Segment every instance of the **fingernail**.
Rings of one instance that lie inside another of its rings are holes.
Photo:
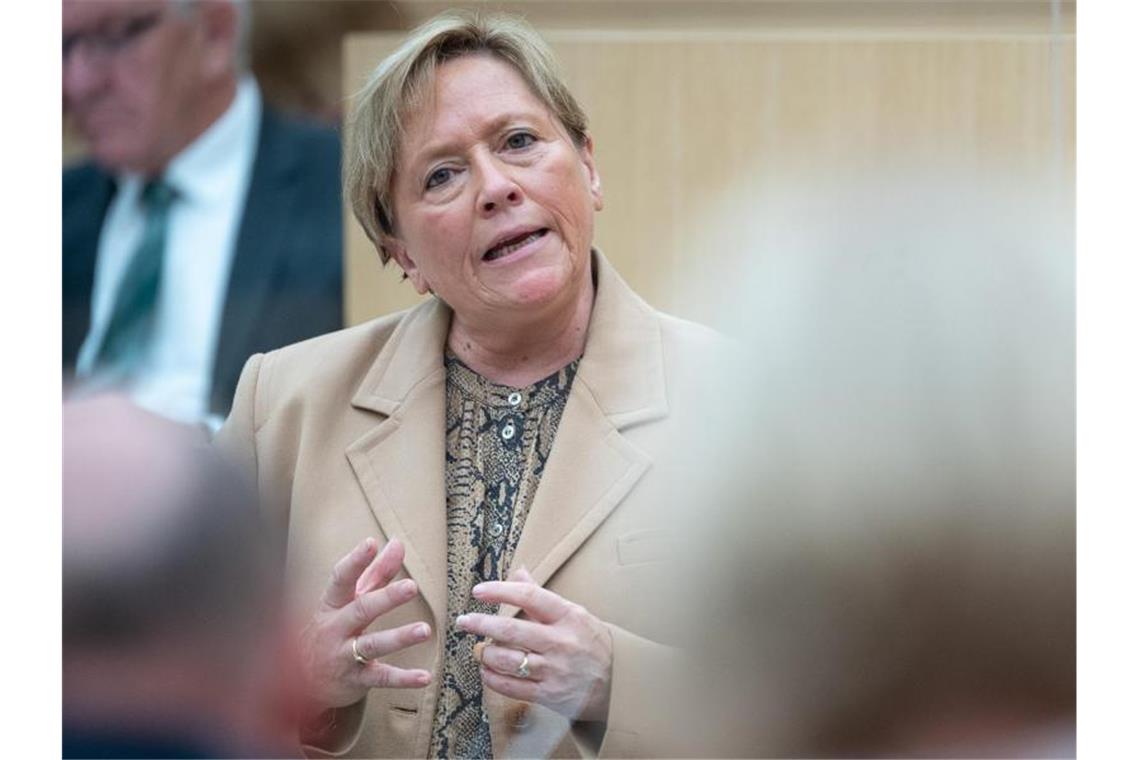
[[[424,685],[427,685],[431,683],[432,678],[431,673],[425,672],[419,675],[419,682]]]
[[[466,628],[470,621],[470,617],[465,614],[457,617],[456,620],[456,625],[461,628]]]
[[[423,637],[427,637],[430,633],[430,629],[428,625],[422,623],[415,627],[414,632],[416,636]]]
[[[481,595],[487,592],[488,589],[486,583],[481,583],[474,586],[471,592],[476,595]]]
[[[399,583],[399,593],[406,595],[410,595],[416,592],[416,585],[414,581],[410,579],[405,579]]]

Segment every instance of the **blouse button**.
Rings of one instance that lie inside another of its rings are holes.
[[[504,529],[501,523],[495,522],[490,526],[489,531],[490,535],[496,538],[502,535]]]
[[[509,422],[505,425],[504,425],[501,431],[502,438],[505,440],[510,440],[514,437],[515,433],[515,429],[514,424]]]
[[[522,397],[520,393],[516,391],[509,394],[508,399],[507,398],[509,404],[514,407],[519,405],[521,403]]]

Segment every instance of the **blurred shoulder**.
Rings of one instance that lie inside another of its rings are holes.
[[[277,394],[293,395],[297,391],[309,396],[316,391],[342,387],[354,389],[362,380],[401,322],[415,310],[409,309],[283,347],[265,354],[261,363],[261,374],[271,376],[271,388]]]
[[[713,328],[700,323],[662,312],[657,312],[657,316],[662,332],[663,339],[679,346],[687,346],[695,348],[718,348],[722,350],[739,350],[739,343],[735,340]]]
[[[657,318],[661,331],[662,344],[666,355],[667,364],[683,364],[690,369],[725,367],[730,363],[738,361],[742,354],[742,346],[738,341],[708,326],[692,321],[661,312],[657,312]]]
[[[85,162],[65,166],[62,173],[64,189],[72,188],[76,186],[91,182],[96,181],[100,178],[104,178],[108,175],[91,162]]]
[[[113,181],[109,175],[93,163],[89,162],[85,162],[64,168],[62,175],[62,198],[65,206],[73,199],[95,193],[110,192],[113,187]]]
[[[674,422],[689,425],[691,429],[712,431],[722,428],[733,415],[733,400],[738,398],[751,375],[746,369],[745,352],[740,341],[705,325],[659,312],[657,318],[660,326],[663,369],[666,393]],[[710,433],[703,433],[691,440],[702,440],[707,448],[713,443],[705,438]]]

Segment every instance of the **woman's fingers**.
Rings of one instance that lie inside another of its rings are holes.
[[[338,609],[352,602],[356,595],[355,590],[357,582],[364,570],[375,555],[377,545],[376,540],[370,537],[365,539],[334,565],[329,582],[322,596],[322,605],[329,609]]]
[[[398,573],[404,560],[404,548],[398,539],[391,538],[372,562],[360,575],[356,582],[355,593],[358,595],[387,586]]]
[[[357,701],[371,688],[418,688],[431,683],[431,675],[427,670],[398,668],[378,660],[393,652],[422,642],[431,636],[431,627],[421,622],[362,635],[362,631],[380,617],[418,595],[417,584],[410,579],[393,582],[403,563],[405,549],[397,539],[390,540],[380,551],[375,538],[365,539],[334,566],[319,607],[302,638],[303,659],[310,690],[316,704],[327,707],[339,707]]]
[[[383,657],[394,652],[420,643],[430,638],[431,634],[431,628],[427,623],[420,622],[408,624],[397,628],[362,635],[357,638],[357,650],[364,658],[373,659]]]
[[[477,600],[491,604],[509,604],[521,608],[532,619],[542,623],[554,623],[566,614],[570,607],[569,603],[560,596],[529,581],[493,581],[477,584],[471,591]]]
[[[390,539],[377,555],[377,541],[370,537],[365,539],[335,565],[321,600],[325,608],[335,610],[344,607],[361,595],[388,585],[400,570],[404,557],[404,548],[398,539]]]
[[[484,665],[480,670],[483,681],[486,686],[501,694],[514,699],[530,702],[540,702],[540,685],[534,681],[501,674]]]
[[[412,579],[403,579],[378,590],[355,596],[353,600],[335,613],[334,626],[345,637],[358,633],[372,623],[375,619],[414,598],[418,592],[417,584]]]
[[[368,688],[418,688],[426,686],[431,683],[431,675],[427,670],[399,668],[379,661],[374,661],[365,666],[361,666],[357,679],[361,686]]]
[[[526,613],[529,619],[474,613],[462,615],[455,621],[459,629],[494,640],[479,648],[482,678],[486,687],[513,698],[537,702],[576,720],[603,720],[608,713],[613,660],[612,634],[603,623],[583,607],[535,584],[530,575],[521,569],[512,573],[507,582],[485,582],[474,587],[473,593],[480,601],[513,605]]]
[[[480,613],[467,613],[458,617],[455,622],[460,629],[470,633],[494,639],[498,644],[534,652],[544,652],[556,643],[551,640],[549,627],[535,622]]]
[[[491,644],[482,649],[481,662],[484,666],[504,675],[520,678],[518,672],[525,660],[527,667],[527,680],[541,680],[544,661],[543,656],[534,652],[527,652],[517,649]]]

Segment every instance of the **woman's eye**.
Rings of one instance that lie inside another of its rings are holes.
[[[440,185],[448,181],[453,174],[453,170],[449,168],[439,168],[430,174],[426,183],[426,189],[431,189]]]
[[[535,142],[536,138],[531,134],[524,132],[517,132],[508,137],[505,144],[508,149],[517,150],[528,147]]]

